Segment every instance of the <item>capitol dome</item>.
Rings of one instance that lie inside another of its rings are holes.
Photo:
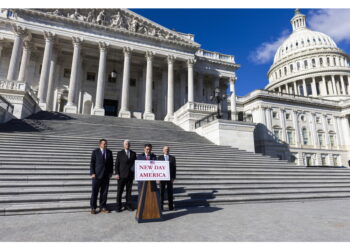
[[[348,63],[350,59],[346,53],[339,49],[331,37],[323,33],[308,29],[306,23],[306,17],[297,9],[294,16],[291,20],[293,31],[291,35],[287,38],[277,50],[275,55],[273,64],[268,73],[269,84],[265,87],[268,90],[289,94],[319,97],[330,99],[348,98],[350,93],[350,71]]]

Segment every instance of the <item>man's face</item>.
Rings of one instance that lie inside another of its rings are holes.
[[[165,146],[167,147],[163,147],[163,153],[166,155],[168,155],[170,150],[169,151],[169,147]]]
[[[152,148],[147,146],[147,147],[144,148],[144,151],[148,156],[151,152]]]
[[[129,150],[130,146],[130,143],[127,141],[125,141],[124,144],[124,149]]]
[[[106,141],[102,141],[99,145],[99,147],[103,149],[107,149],[107,142]]]

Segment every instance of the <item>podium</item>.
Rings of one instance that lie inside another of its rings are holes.
[[[136,220],[140,223],[145,222],[158,221],[162,220],[162,216],[160,200],[160,193],[157,187],[156,181],[161,181],[170,180],[169,161],[165,161],[135,160],[135,180],[143,182],[141,188],[139,191],[139,195],[136,214]]]
[[[144,222],[161,221],[162,219],[162,213],[160,207],[160,201],[159,192],[157,189],[156,182],[154,181],[143,181],[140,196],[138,200],[138,202],[136,214],[136,220],[140,223]]]

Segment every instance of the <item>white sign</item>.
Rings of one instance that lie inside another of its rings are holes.
[[[135,180],[138,181],[168,181],[170,180],[170,176],[169,161],[160,161],[140,160],[136,160],[135,163]]]

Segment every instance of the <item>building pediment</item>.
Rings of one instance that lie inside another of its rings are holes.
[[[74,23],[88,27],[94,27],[94,28],[107,30],[114,32],[152,39],[164,41],[166,42],[179,44],[188,47],[197,48],[201,47],[198,43],[194,42],[190,34],[185,34],[170,30],[150,20],[127,9],[121,9],[116,9],[10,9],[14,13],[11,15],[15,18],[24,13],[36,16],[43,16],[53,20],[58,20],[61,22]]]

